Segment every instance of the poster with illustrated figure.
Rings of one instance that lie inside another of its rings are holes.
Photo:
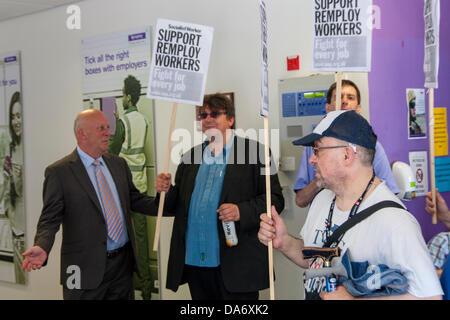
[[[26,227],[26,216],[24,194],[24,178],[23,133],[23,116],[21,82],[21,56],[19,51],[0,53],[0,159],[2,171],[0,178],[0,281],[22,284],[27,284],[27,275],[21,268],[23,259],[21,254],[25,251]]]
[[[118,155],[126,160],[132,174],[133,182],[138,190],[151,196],[156,196],[154,188],[155,168],[154,118],[153,101],[146,97],[147,84],[149,76],[151,52],[151,36],[150,27],[144,27],[96,36],[82,40],[83,91],[83,105],[85,109],[94,108],[104,112],[109,121],[111,135],[108,152]],[[132,213],[136,241],[140,278],[136,273],[134,277],[136,290],[141,291],[135,296],[144,300],[159,299],[159,290],[158,281],[159,277],[157,253],[152,251],[156,220],[154,217],[148,217],[138,213]]]
[[[412,89],[408,88],[410,89],[406,89],[406,97],[408,120],[408,139],[425,139],[427,136],[427,122],[425,104],[425,89]]]

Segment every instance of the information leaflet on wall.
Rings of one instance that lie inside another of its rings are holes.
[[[314,0],[313,11],[312,70],[320,72],[369,72],[371,68],[372,26],[371,14],[372,12],[372,0],[350,0],[342,1]]]
[[[260,8],[261,32],[262,58],[261,73],[261,112],[260,112],[262,116],[268,117],[269,113],[268,83],[268,67],[267,44],[267,29],[266,6],[264,0],[260,0],[259,6]]]
[[[427,161],[428,157],[426,151],[422,151],[418,152],[409,152],[409,162],[415,178],[416,184],[416,197],[421,196],[426,196],[428,192],[428,168]]]
[[[439,53],[439,37],[440,15],[440,0],[424,0],[425,2],[424,10],[425,26],[425,57],[424,61],[425,83],[425,88],[438,88]]]
[[[449,156],[444,158],[436,158],[435,161],[435,169],[436,183],[436,187],[441,193],[450,191],[450,160]]]
[[[434,117],[435,121],[434,128],[434,138],[435,152],[435,156],[448,156],[448,138],[447,115],[447,108],[434,108]]]
[[[202,105],[208,69],[213,36],[213,28],[211,27],[188,23],[162,19],[158,19],[155,36],[147,95],[150,98],[166,100],[193,105]]]

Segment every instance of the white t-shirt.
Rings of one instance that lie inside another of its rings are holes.
[[[426,245],[422,235],[420,226],[415,218],[405,210],[390,207],[381,209],[347,231],[339,245],[343,254],[347,248],[350,252],[350,258],[352,262],[363,262],[368,261],[369,265],[385,264],[390,268],[400,270],[408,280],[409,287],[408,292],[416,297],[423,298],[433,296],[444,295]],[[314,199],[309,210],[307,219],[300,233],[306,247],[322,247],[326,239],[325,230],[331,203],[335,195],[331,190],[323,190]],[[359,212],[381,201],[391,200],[402,204],[400,200],[391,192],[383,181],[362,203],[357,211]],[[348,219],[350,210],[343,212],[335,204],[331,230],[333,232]],[[333,265],[340,264],[340,259],[334,258]],[[313,267],[322,267],[316,262]]]

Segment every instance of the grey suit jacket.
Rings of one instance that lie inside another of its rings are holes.
[[[81,289],[92,289],[97,288],[103,279],[106,263],[107,227],[97,195],[86,170],[75,148],[71,154],[47,167],[45,171],[45,179],[43,187],[43,209],[37,227],[35,239],[35,245],[39,246],[49,254],[53,245],[56,234],[62,223],[61,270],[60,280],[62,285],[66,287],[67,278],[73,273],[68,268],[72,265],[79,266],[81,275]],[[113,178],[118,191],[128,235],[133,248],[134,257],[136,252],[134,234],[130,215],[132,211],[148,214],[154,203],[154,198],[140,193],[134,186],[129,168],[125,160],[115,155],[105,154],[103,158]],[[137,270],[135,257],[133,263],[135,271]]]

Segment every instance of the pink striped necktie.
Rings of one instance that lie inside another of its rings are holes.
[[[94,167],[98,189],[103,206],[103,208],[107,224],[108,237],[116,243],[123,232],[123,223],[118,209],[116,203],[109,186],[103,173],[100,164],[100,160],[96,160],[92,163]]]

